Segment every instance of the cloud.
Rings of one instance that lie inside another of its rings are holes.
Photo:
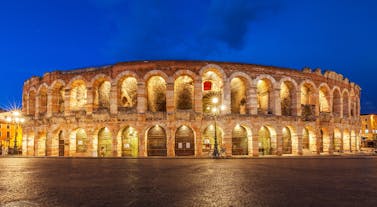
[[[109,35],[108,46],[104,51],[107,55],[114,56],[118,59],[123,60],[158,59],[197,59],[210,58],[238,51],[244,49],[246,36],[249,34],[251,22],[256,21],[265,14],[276,9],[278,4],[276,2],[270,3],[263,1],[234,0],[232,1],[223,0],[203,1],[172,1],[168,0],[160,1],[148,1],[144,0],[121,2],[116,0],[105,3],[95,1],[96,5],[102,12],[105,16],[106,24],[114,25],[115,29],[113,33]]]

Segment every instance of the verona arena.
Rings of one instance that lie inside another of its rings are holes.
[[[182,156],[204,157],[210,156],[214,146],[215,133],[220,147],[226,156],[305,155],[330,155],[340,153],[353,153],[359,151],[360,135],[360,87],[336,72],[305,68],[301,71],[276,67],[235,63],[196,61],[141,61],[120,63],[108,66],[45,73],[42,77],[33,77],[24,82],[22,102],[23,113],[27,118],[23,128],[23,155],[33,156],[136,157],[159,156],[175,157]]]

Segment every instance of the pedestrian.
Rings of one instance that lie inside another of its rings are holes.
[[[102,145],[100,152],[100,156],[103,157],[105,156],[105,149]]]

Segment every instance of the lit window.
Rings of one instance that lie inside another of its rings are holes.
[[[10,132],[8,130],[7,134],[7,138],[11,137],[10,136]]]
[[[365,131],[366,134],[369,134],[367,133],[369,132],[367,128]]]

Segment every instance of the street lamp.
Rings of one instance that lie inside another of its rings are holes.
[[[225,109],[224,105],[218,106],[219,100],[217,97],[214,97],[212,100],[213,105],[211,111],[214,117],[214,125],[215,129],[214,140],[214,147],[213,156],[214,158],[218,158],[220,155],[218,148],[217,133],[217,116],[219,115],[220,111]]]
[[[17,145],[17,140],[19,125],[25,121],[26,120],[22,117],[20,112],[18,111],[11,111],[10,114],[10,116],[6,116],[6,120],[7,122],[12,124],[15,125],[15,134],[14,145],[13,154],[16,154],[18,152]]]

